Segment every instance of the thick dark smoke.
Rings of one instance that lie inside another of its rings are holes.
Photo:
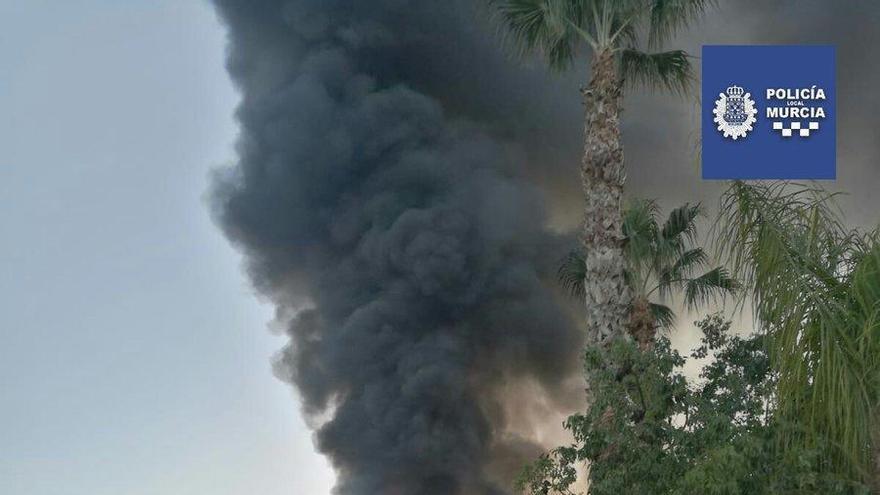
[[[564,78],[550,76],[539,63],[521,65],[506,56],[479,0],[213,0],[229,31],[229,70],[241,93],[239,163],[218,175],[212,194],[216,217],[230,239],[244,252],[249,274],[259,291],[274,301],[292,342],[279,359],[279,374],[296,385],[316,426],[316,447],[330,458],[339,475],[337,494],[501,494],[512,472],[537,451],[528,430],[536,423],[527,411],[572,411],[583,400],[578,390],[565,390],[564,379],[577,374],[580,336],[546,279],[572,240],[547,231],[548,213],[556,230],[577,225],[581,204],[577,170],[583,112],[577,88],[586,78],[586,58]],[[880,5],[870,0],[782,0],[774,2],[726,1],[674,44],[698,55],[701,43],[830,43],[838,45],[839,182],[829,187],[854,193],[846,211],[852,223],[873,224],[878,219],[880,70],[873,53],[880,47]],[[713,206],[722,185],[699,181],[699,125],[697,100],[632,92],[626,96],[623,127],[631,196],[660,198],[666,206],[702,200]]]
[[[515,115],[500,98],[530,98],[494,77],[508,68],[490,37],[478,34],[468,2],[316,0],[276,1],[215,1],[230,33],[229,70],[243,97],[237,115],[241,128],[238,165],[218,175],[213,195],[217,218],[230,239],[245,253],[248,271],[256,287],[276,303],[291,340],[278,362],[279,375],[297,385],[307,413],[323,420],[316,430],[316,447],[330,458],[338,474],[337,494],[348,495],[504,494],[513,470],[538,451],[537,446],[508,426],[513,419],[507,405],[518,400],[511,397],[511,383],[536,383],[554,399],[578,362],[579,332],[545,280],[571,242],[548,231],[543,193],[523,178],[535,151],[519,143],[534,115]]]

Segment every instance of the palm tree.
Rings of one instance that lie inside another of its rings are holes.
[[[651,348],[658,330],[671,328],[675,321],[675,313],[667,306],[650,300],[655,295],[665,299],[674,291],[681,291],[689,309],[735,291],[738,285],[724,268],[714,267],[696,276],[697,271],[707,269],[708,256],[702,248],[694,245],[696,237],[696,221],[701,213],[701,205],[686,204],[672,211],[661,227],[658,221],[659,208],[654,201],[637,201],[624,212],[623,226],[625,263],[625,277],[633,295],[627,331],[643,351]],[[577,298],[585,296],[586,258],[581,251],[576,251],[569,255],[559,269],[560,283]]]
[[[833,206],[833,196],[821,190],[783,183],[752,185],[736,182],[723,195],[715,237],[718,247],[735,274],[752,290],[754,312],[771,345],[771,354],[778,377],[779,410],[782,418],[800,427],[786,433],[782,441],[783,448],[795,442],[816,448],[826,446],[830,449],[827,469],[846,479],[871,482],[880,493],[880,440],[878,418],[880,402],[880,247],[878,232],[864,233],[845,228]]]
[[[592,53],[590,81],[582,91],[586,112],[581,178],[585,197],[584,218],[581,239],[585,261],[585,295],[588,343],[600,344],[623,334],[627,326],[631,296],[624,276],[623,227],[621,200],[626,176],[619,124],[620,98],[624,83],[640,83],[677,92],[686,91],[692,79],[692,68],[687,54],[681,50],[647,53],[638,48],[643,40],[649,46],[658,46],[703,12],[712,0],[490,0],[506,27],[512,40],[523,55],[532,52],[540,52],[552,69],[561,71],[570,67],[582,48]]]

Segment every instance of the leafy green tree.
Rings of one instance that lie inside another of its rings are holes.
[[[523,55],[533,52],[541,53],[552,69],[563,71],[570,67],[582,49],[591,52],[591,78],[582,92],[586,109],[584,141],[581,175],[585,198],[583,227],[581,235],[586,271],[584,279],[588,343],[605,343],[624,334],[629,320],[630,300],[629,288],[624,277],[623,230],[621,199],[626,176],[619,124],[620,100],[624,83],[638,83],[679,92],[685,91],[692,79],[692,67],[687,54],[680,50],[647,53],[639,48],[660,45],[702,13],[712,1],[708,0],[490,0],[515,45]]]
[[[653,345],[658,329],[670,329],[675,323],[675,314],[669,306],[650,300],[654,297],[667,298],[674,291],[681,291],[688,307],[693,308],[717,297],[734,293],[738,285],[723,267],[708,268],[709,258],[705,251],[695,244],[697,219],[701,213],[701,206],[688,204],[672,210],[661,226],[658,221],[659,209],[655,201],[639,200],[624,211],[623,231],[624,235],[625,276],[633,296],[629,310],[630,316],[627,330],[643,350]],[[558,275],[561,284],[576,297],[585,297],[586,258],[580,250],[570,254],[560,267]]]
[[[831,445],[828,469],[835,475],[849,479],[874,482],[874,489],[880,491],[880,438],[878,420],[880,392],[880,248],[877,231],[866,233],[845,228],[834,205],[832,195],[821,190],[782,182],[750,185],[736,181],[723,195],[716,238],[718,246],[736,275],[752,290],[754,311],[763,331],[767,334],[774,368],[779,377],[777,395],[780,417],[803,427],[786,431],[781,441],[788,448],[813,448],[818,445]]]
[[[744,338],[730,334],[730,323],[716,314],[696,323],[703,333],[700,345],[691,353],[691,359],[708,360],[698,379],[689,383],[680,370],[686,361],[663,336],[649,352],[640,351],[632,341],[616,340],[607,352],[588,349],[585,364],[596,399],[585,414],[572,416],[566,423],[575,441],[570,445],[556,449],[525,469],[516,484],[521,493],[532,495],[572,495],[578,493],[578,468],[589,462],[589,494],[596,495],[642,494],[659,495],[709,495],[846,494],[867,493],[865,486],[835,478],[826,472],[827,449],[825,445],[781,447],[776,440],[787,427],[776,414],[777,375],[772,366],[763,334]],[[634,372],[622,373],[607,362],[621,363]]]

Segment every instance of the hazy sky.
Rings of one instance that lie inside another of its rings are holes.
[[[203,198],[209,169],[232,159],[236,128],[232,115],[237,99],[223,65],[225,35],[208,2],[175,0],[0,0],[0,316],[0,492],[11,494],[44,495],[197,494],[319,494],[328,492],[332,477],[323,460],[313,453],[309,432],[301,422],[291,390],[271,374],[271,356],[285,341],[264,330],[272,309],[258,302],[237,267],[240,261],[208,217]]]

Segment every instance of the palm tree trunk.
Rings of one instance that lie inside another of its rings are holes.
[[[637,343],[640,351],[645,352],[653,349],[657,330],[657,323],[651,311],[650,302],[646,297],[640,296],[633,300],[628,329],[628,333]]]
[[[624,158],[620,137],[619,120],[621,89],[616,57],[610,50],[594,54],[592,65],[592,77],[588,87],[583,92],[586,115],[584,146],[581,173],[585,198],[583,230],[581,239],[585,255],[586,275],[585,279],[587,344],[605,346],[614,339],[625,335],[629,317],[630,293],[624,277],[624,263],[621,200],[625,181]]]

